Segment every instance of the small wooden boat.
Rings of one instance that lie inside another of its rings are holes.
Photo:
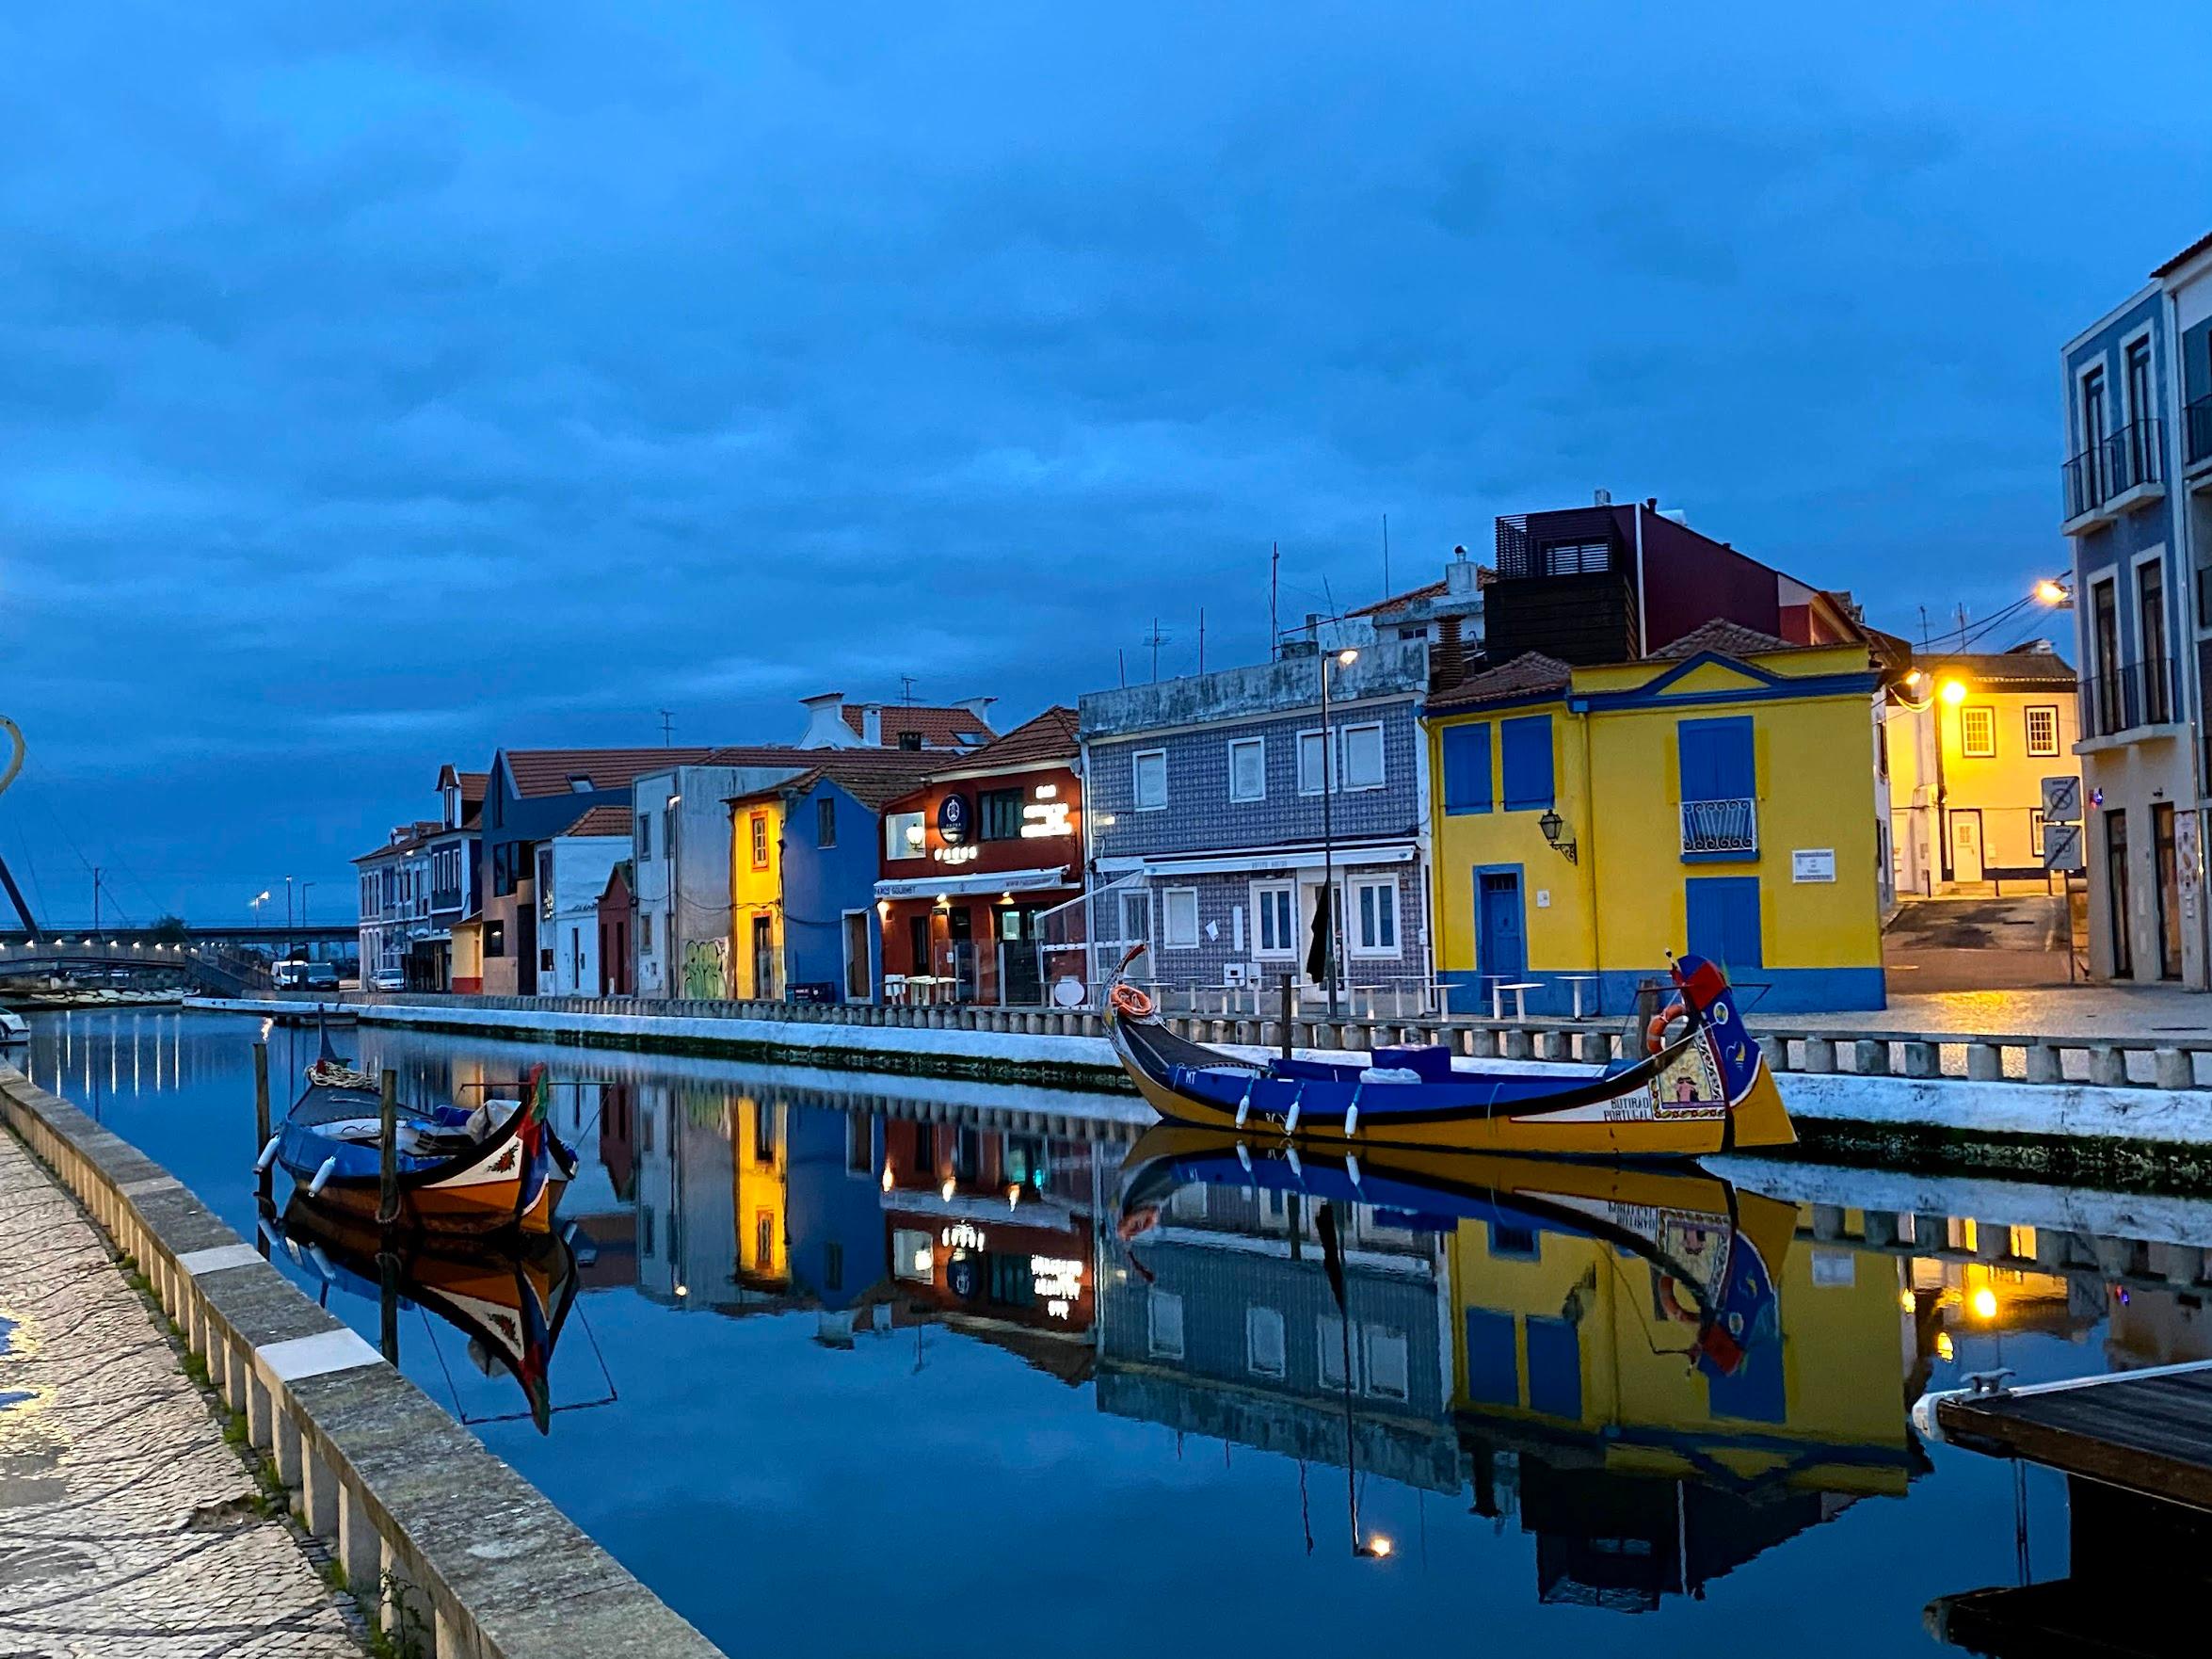
[[[486,1375],[504,1369],[522,1391],[530,1417],[541,1433],[549,1430],[552,1412],[549,1375],[553,1353],[580,1287],[575,1258],[566,1239],[556,1233],[499,1244],[483,1238],[425,1237],[409,1241],[393,1254],[392,1295],[428,1309],[467,1336],[469,1355]],[[385,1295],[383,1230],[357,1216],[329,1212],[296,1195],[280,1222],[263,1224],[292,1259],[331,1287],[376,1302]]]
[[[1445,1046],[1377,1048],[1367,1065],[1297,1057],[1256,1061],[1178,1038],[1162,1026],[1148,995],[1117,979],[1109,995],[1109,1034],[1124,1067],[1146,1101],[1171,1123],[1337,1143],[1357,1151],[1375,1145],[1611,1158],[1694,1158],[1728,1151],[1792,1145],[1795,1133],[1758,1045],[1745,1031],[1723,973],[1712,962],[1687,955],[1672,964],[1675,999],[1651,1024],[1648,1054],[1594,1074],[1569,1077],[1457,1062]],[[1679,1036],[1667,1035],[1677,1017],[1688,1022]]]
[[[292,1175],[304,1199],[330,1210],[405,1230],[444,1233],[549,1232],[562,1190],[576,1168],[576,1157],[549,1127],[543,1065],[532,1069],[520,1101],[488,1100],[473,1110],[454,1105],[400,1108],[397,1118],[397,1214],[381,1216],[380,1092],[376,1081],[333,1055],[326,1034],[318,1060],[307,1070],[307,1087],[263,1156],[272,1156]]]
[[[1692,1361],[1708,1375],[1734,1376],[1753,1342],[1772,1341],[1778,1282],[1798,1219],[1794,1205],[1747,1192],[1705,1173],[1652,1166],[1381,1147],[1353,1152],[1338,1147],[1258,1143],[1214,1132],[1162,1125],[1142,1136],[1124,1162],[1119,1232],[1125,1243],[1138,1241],[1161,1224],[1176,1189],[1199,1184],[1299,1194],[1311,1201],[1371,1205],[1409,1231],[1446,1233],[1464,1221],[1592,1238],[1650,1263],[1663,1276],[1660,1313],[1693,1329]]]

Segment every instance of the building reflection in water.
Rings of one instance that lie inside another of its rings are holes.
[[[2026,1222],[1948,1216],[1871,1203],[1778,1205],[1703,1177],[1665,1177],[1665,1190],[1527,1191],[1506,1177],[1258,1157],[1126,1162],[1132,1133],[1108,1115],[914,1101],[860,1078],[799,1087],[710,1066],[558,1053],[553,1107],[561,1133],[585,1155],[564,1206],[582,1316],[593,1293],[629,1288],[671,1312],[807,1318],[825,1365],[855,1350],[906,1340],[925,1367],[936,1337],[989,1344],[1060,1382],[1094,1385],[1097,1409],[1418,1493],[1448,1496],[1534,1541],[1534,1591],[1544,1599],[1637,1611],[1706,1592],[1732,1570],[1865,1500],[1900,1497],[1930,1465],[1906,1426],[1913,1398],[2034,1350],[2060,1375],[2212,1359],[2204,1311],[2212,1228],[2184,1200],[2166,1208],[2019,1188]],[[248,1176],[241,1137],[209,1152],[170,1120],[193,1090],[243,1107],[244,1023],[122,1011],[40,1020],[28,1063],[39,1081],[110,1118],[198,1184]],[[351,1046],[398,1070],[408,1097],[469,1098],[515,1084],[531,1056],[364,1030]],[[270,1034],[272,1092],[281,1110],[314,1048],[313,1031]],[[574,1336],[562,1344],[552,1393],[566,1400],[606,1393]],[[1715,1266],[1755,1232],[1767,1279],[1755,1306]],[[1836,1171],[1835,1190],[1909,1202],[1944,1184]],[[560,1276],[541,1273],[517,1300],[557,1327]],[[2140,1216],[2156,1216],[2165,1240],[2123,1237]],[[443,1266],[414,1292],[432,1300],[455,1282]],[[1321,1205],[1341,1246],[1332,1283]],[[1323,1536],[1319,1511],[1279,1522]]]

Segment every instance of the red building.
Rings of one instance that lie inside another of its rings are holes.
[[[634,994],[633,941],[637,910],[631,878],[633,865],[625,859],[615,865],[598,901],[600,996],[627,996]]]
[[[930,777],[922,786],[887,803],[882,813],[884,843],[876,893],[886,999],[1032,1004],[1045,1001],[1053,974],[1040,939],[1039,917],[1082,896],[1084,863],[1077,714],[1057,705]]]

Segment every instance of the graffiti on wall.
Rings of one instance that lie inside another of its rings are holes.
[[[726,939],[689,941],[685,946],[681,974],[681,996],[688,1000],[721,1000],[729,997],[729,945]]]

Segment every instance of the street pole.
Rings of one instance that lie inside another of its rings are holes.
[[[1338,1016],[1336,956],[1337,924],[1333,867],[1333,745],[1330,708],[1329,667],[1330,653],[1323,650],[1318,657],[1321,684],[1322,736],[1323,747],[1323,797],[1322,804],[1324,867],[1324,879],[1321,896],[1326,927],[1323,955],[1328,1017],[1333,1025]]]
[[[100,866],[92,866],[93,897],[92,910],[92,930],[97,934],[101,925],[102,870]]]
[[[293,959],[295,952],[295,942],[291,937],[294,925],[293,918],[293,908],[294,878],[288,875],[286,878],[287,924],[286,959]]]

